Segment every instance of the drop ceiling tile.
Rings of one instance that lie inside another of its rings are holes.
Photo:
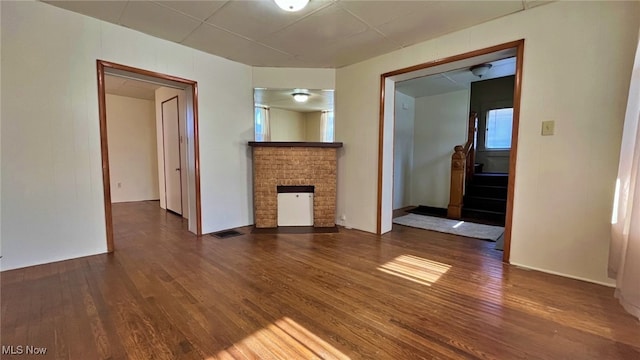
[[[334,4],[324,8],[263,40],[261,42],[283,51],[297,55],[330,45],[340,38],[352,36],[367,30],[368,26],[340,7]]]
[[[120,77],[110,76],[106,75],[108,76],[105,76],[105,91],[108,93],[112,93],[115,91],[125,83],[126,79]]]
[[[150,100],[154,100],[155,96],[155,90],[161,86],[146,82],[129,79],[117,76],[106,75],[105,78],[105,93],[110,94],[141,99]]]
[[[552,2],[556,0],[524,0],[525,6],[526,9],[530,9],[534,7],[547,4]]]
[[[338,4],[357,16],[371,26],[375,26],[389,22],[403,15],[422,11],[427,4],[423,1],[375,1],[340,0]]]
[[[469,83],[463,84],[453,82],[445,76],[440,74],[430,75],[431,76],[422,77],[401,82],[396,84],[396,90],[404,94],[417,98],[428,96],[463,90],[469,87]]]
[[[200,50],[246,64],[254,64],[254,66],[264,66],[276,64],[287,61],[291,55],[275,50],[231,33],[214,27],[204,23],[186,38],[183,44]]]
[[[425,11],[412,13],[377,27],[376,28],[392,40],[405,46],[410,45],[482,23],[499,17],[523,10],[523,5],[521,1],[453,1],[449,2],[428,2]]]
[[[256,0],[252,1],[231,1],[205,21],[208,23],[252,39],[258,40],[303,18],[313,12],[332,3],[331,1],[323,0],[312,1],[302,10],[298,12],[287,12],[280,9],[273,0]]]
[[[114,23],[118,22],[121,14],[127,3],[127,1],[43,1],[49,4],[92,17]]]
[[[380,55],[391,51],[400,48],[400,46],[385,38],[374,30],[369,30],[346,38],[340,38],[332,44],[325,47],[319,47],[305,53],[304,59],[309,61],[318,60],[329,62],[335,67],[340,67]]]
[[[204,20],[211,16],[214,12],[221,8],[228,1],[226,0],[191,1],[172,1],[156,0],[155,2],[166,7],[168,7],[201,20]]]
[[[129,1],[120,20],[121,24],[128,27],[157,37],[176,42],[180,42],[197,27],[201,22],[163,6],[147,1]]]

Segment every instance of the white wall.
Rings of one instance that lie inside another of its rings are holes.
[[[450,193],[451,156],[455,145],[460,145],[466,143],[469,106],[469,89],[437,95],[415,98],[415,121],[413,145],[413,170],[411,174],[411,204],[422,205],[441,208],[448,208]]]
[[[394,163],[393,186],[393,209],[399,209],[408,206],[413,205],[411,198],[411,186],[413,166],[414,150],[414,133],[415,107],[415,98],[396,91],[395,96],[395,120],[394,143]]]
[[[512,263],[603,283],[611,283],[606,274],[611,208],[625,105],[640,20],[638,2],[556,2],[501,18],[337,70],[336,83],[337,140],[345,143],[344,153],[339,157],[337,214],[346,214],[348,226],[371,232],[376,230],[378,125],[379,120],[380,74],[413,65],[524,38],[525,42],[521,110],[511,254]],[[540,130],[542,120],[556,120],[556,135],[541,137]]]
[[[154,115],[156,130],[156,136],[157,166],[159,170],[157,174],[159,186],[159,191],[160,207],[166,209],[165,181],[163,132],[162,103],[163,102],[177,96],[178,98],[178,107],[180,126],[179,130],[181,138],[180,149],[182,171],[181,172],[182,196],[182,201],[183,217],[189,218],[188,189],[189,182],[187,176],[187,138],[186,134],[187,110],[187,98],[184,90],[165,87],[161,87],[155,90],[155,102]]]
[[[96,72],[96,58],[198,81],[202,220],[204,233],[253,223],[250,151],[246,142],[253,139],[252,71],[251,67],[39,2],[2,2],[2,109],[1,159],[2,175],[2,270],[106,252],[106,244],[100,148]]]
[[[158,170],[158,162],[156,148],[156,126],[154,101],[107,94],[106,101],[109,159],[111,198],[113,203],[159,199]]]
[[[316,112],[310,112],[305,114],[306,122],[306,134],[305,141],[310,142],[318,142],[322,141],[321,126],[321,120],[322,114],[321,110]]]
[[[269,112],[270,122],[271,141],[305,141],[306,133],[306,118],[304,113],[282,109],[276,108],[270,108]]]

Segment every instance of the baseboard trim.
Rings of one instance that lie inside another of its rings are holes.
[[[544,269],[534,267],[513,262],[510,262],[510,264],[524,269],[538,271],[567,278],[573,279],[596,284],[612,288],[615,288],[615,283],[608,283],[576,276],[563,273]]]

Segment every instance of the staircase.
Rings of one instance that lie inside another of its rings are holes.
[[[504,226],[505,221],[508,179],[508,174],[498,173],[480,173],[473,174],[470,180],[467,184],[463,202],[462,213],[462,218],[464,219],[480,221],[492,224]]]

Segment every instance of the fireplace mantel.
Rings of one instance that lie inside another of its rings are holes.
[[[343,147],[343,142],[274,142],[270,141],[266,142],[261,142],[251,141],[247,143],[251,147],[309,147],[332,148],[339,148]]]
[[[278,191],[285,189],[313,189],[305,191],[313,192],[313,226],[317,228],[328,228],[335,227],[336,209],[337,157],[338,148],[342,147],[343,143],[301,142],[252,142],[247,143],[253,150],[254,215],[256,228],[276,228],[278,223]]]

